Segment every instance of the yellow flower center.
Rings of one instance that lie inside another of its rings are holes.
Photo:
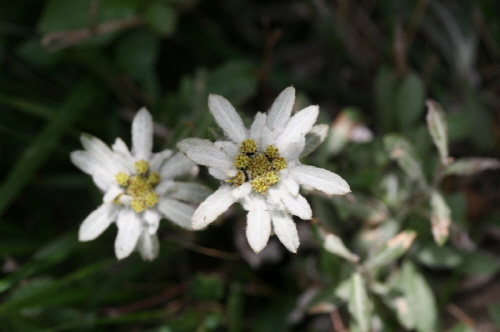
[[[156,172],[150,172],[148,162],[144,160],[137,161],[134,166],[136,171],[136,175],[131,175],[121,172],[115,175],[117,183],[124,188],[126,194],[132,197],[131,207],[138,213],[143,211],[148,208],[156,205],[158,201],[158,196],[154,191],[154,189],[161,180],[160,175]]]
[[[233,164],[238,169],[238,173],[234,177],[227,181],[232,183],[235,186],[239,186],[248,181],[251,185],[253,190],[262,194],[266,194],[268,188],[273,185],[279,182],[279,172],[287,167],[287,163],[286,159],[280,156],[278,147],[270,145],[265,148],[263,153],[257,151],[258,146],[253,139],[246,139],[239,145],[239,152],[234,159]]]

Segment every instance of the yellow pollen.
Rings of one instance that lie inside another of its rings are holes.
[[[137,173],[138,174],[143,175],[147,173],[149,169],[149,164],[147,161],[143,160],[138,160],[140,161],[135,162],[135,169]]]
[[[268,159],[265,155],[261,153],[256,153],[253,157],[249,165],[248,164],[248,168],[253,178],[253,177],[257,177],[262,175],[268,171],[271,170],[271,164]]]
[[[279,157],[279,149],[273,145],[268,145],[270,146],[267,146],[265,151],[265,155],[270,158],[275,158]]]
[[[242,153],[246,153],[251,154],[256,152],[257,150],[257,145],[255,141],[255,140],[248,138],[241,142],[239,149],[240,152]]]
[[[149,174],[149,182],[153,185],[157,185],[161,180],[161,179],[160,175],[156,172],[153,172]]]
[[[142,199],[133,199],[132,204],[131,202],[131,206],[138,214],[146,209],[146,202]]]
[[[127,186],[129,179],[129,175],[123,172],[121,172],[115,175],[115,176],[117,183],[121,186]]]
[[[153,207],[158,203],[158,196],[153,189],[161,182],[161,176],[156,172],[149,172],[149,163],[143,159],[134,164],[137,173],[135,175],[131,175],[121,172],[115,175],[117,183],[124,188],[124,194],[128,195],[132,198],[131,207],[138,213],[142,212],[148,208]],[[112,201],[116,204],[121,204],[119,198],[121,194]]]
[[[281,157],[276,157],[272,162],[272,166],[274,170],[279,171],[284,169],[287,168],[287,162],[285,158]]]
[[[246,178],[245,173],[241,171],[239,171],[234,177],[228,180],[225,181],[227,182],[231,182],[237,187],[241,185],[245,182]]]
[[[243,169],[247,167],[251,160],[251,158],[245,154],[241,153],[235,157],[234,162],[233,162],[235,167],[239,169]]]
[[[249,181],[254,191],[262,194],[266,194],[269,187],[279,182],[279,171],[287,168],[287,160],[279,155],[279,150],[276,146],[272,145],[267,146],[263,152],[257,152],[257,145],[255,141],[251,139],[246,139],[239,146],[239,153],[234,159],[233,164],[238,170],[237,174],[232,178],[226,181],[231,183],[237,187],[248,181]]]
[[[158,201],[158,195],[154,192],[149,192],[144,198],[145,200],[145,204],[148,206],[146,207],[151,207],[155,206]]]

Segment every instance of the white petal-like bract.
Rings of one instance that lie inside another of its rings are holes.
[[[271,218],[265,202],[262,197],[257,197],[251,199],[246,205],[247,210],[248,208],[246,234],[250,247],[258,254],[266,245],[271,233]]]
[[[228,186],[222,186],[211,195],[203,202],[200,205],[196,210],[192,218],[192,229],[201,229],[205,227],[216,219],[220,215],[224,212],[236,201],[231,194],[232,188]]]
[[[306,185],[323,192],[328,195],[343,195],[351,191],[350,190],[349,186],[345,180],[338,175],[325,169],[307,165],[299,165],[294,167],[289,171],[292,176],[299,184]]]
[[[118,211],[117,207],[112,204],[103,204],[91,213],[82,223],[80,227],[78,237],[80,241],[88,241],[93,240],[105,231],[111,223],[116,219],[116,215]]]
[[[234,167],[233,163],[225,153],[219,149],[215,147],[198,146],[200,147],[194,147],[188,150],[186,154],[188,158],[199,164],[212,167],[227,168]]]
[[[122,259],[130,255],[135,248],[140,235],[141,235],[142,229],[141,219],[139,217],[130,207],[125,209],[121,209],[118,215],[117,219],[118,233],[115,242],[115,253],[118,259]]]
[[[272,132],[279,133],[283,130],[290,117],[295,100],[295,89],[292,87],[288,87],[279,94],[268,113],[267,120],[267,126]]]
[[[147,261],[152,261],[158,256],[159,252],[159,242],[157,234],[148,234],[148,232],[142,232],[137,244],[137,248],[142,258]]]
[[[289,250],[295,253],[299,245],[299,239],[297,229],[295,224],[293,220],[290,215],[283,211],[271,211],[271,218],[273,226],[274,231],[280,240],[285,246]]]
[[[152,149],[153,141],[153,123],[152,118],[149,112],[143,107],[137,114],[134,119],[132,125],[132,153],[136,160],[149,160]]]
[[[192,206],[186,204],[173,199],[164,198],[159,202],[158,207],[164,216],[179,226],[186,229],[191,229],[191,219],[195,210]]]
[[[219,126],[230,139],[235,142],[239,143],[245,139],[247,135],[247,131],[245,127],[241,118],[228,100],[221,96],[211,94],[209,97],[209,108],[216,121]]]

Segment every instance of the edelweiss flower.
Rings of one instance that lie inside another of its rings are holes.
[[[152,260],[158,255],[159,247],[158,238],[156,234],[160,219],[164,216],[183,228],[189,228],[194,207],[180,201],[201,202],[211,193],[206,187],[197,184],[172,181],[175,177],[197,172],[197,166],[181,153],[173,154],[169,149],[155,154],[151,152],[153,143],[153,122],[149,112],[144,107],[136,115],[132,124],[132,148],[131,153],[121,138],[117,138],[111,149],[99,139],[90,135],[81,135],[81,141],[85,150],[71,152],[71,161],[83,171],[91,175],[95,183],[104,193],[103,204],[89,215],[83,222],[79,230],[79,241],[89,241],[95,239],[113,222],[117,223],[118,233],[115,243],[116,258],[121,259],[130,255],[132,251],[138,250],[144,260]]]
[[[200,229],[208,225],[237,201],[241,202],[244,209],[248,211],[246,233],[250,246],[257,253],[265,247],[271,234],[271,228],[285,246],[292,252],[296,252],[299,244],[299,240],[296,227],[291,215],[295,215],[303,219],[312,219],[312,212],[309,204],[303,196],[299,194],[299,185],[305,185],[323,192],[328,195],[349,193],[350,189],[346,181],[336,174],[324,169],[301,164],[298,159],[305,147],[305,136],[311,129],[316,121],[319,111],[317,106],[309,106],[290,117],[295,98],[295,89],[290,87],[280,93],[267,115],[259,112],[249,130],[245,128],[242,120],[233,107],[225,98],[217,95],[209,95],[209,108],[216,121],[230,141],[218,141],[213,143],[208,140],[189,138],[178,143],[178,148],[196,163],[208,166],[210,174],[216,178],[224,181],[219,189],[206,199],[195,212],[192,219],[192,229]]]

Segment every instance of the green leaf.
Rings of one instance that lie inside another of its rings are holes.
[[[361,274],[356,272],[352,274],[350,281],[350,295],[349,299],[348,304],[349,311],[354,320],[355,324],[360,332],[369,332],[371,324],[372,305],[370,300]]]
[[[350,251],[344,244],[341,238],[332,233],[327,233],[324,237],[323,247],[326,251],[344,258],[352,262],[359,262],[359,257]]]
[[[426,104],[428,108],[428,112],[426,117],[428,128],[434,143],[437,148],[441,158],[441,163],[446,166],[450,161],[448,151],[448,134],[446,118],[445,114],[440,104],[432,100],[427,100]]]
[[[416,237],[417,233],[412,230],[407,230],[400,233],[391,239],[384,245],[379,249],[366,261],[364,265],[366,269],[371,270],[375,270],[394,261],[401,256],[407,252]]]
[[[445,170],[445,173],[451,175],[458,175],[463,176],[472,175],[483,171],[489,169],[495,169],[500,168],[500,160],[492,158],[479,158],[472,157],[468,158],[462,158],[448,165]]]
[[[44,163],[49,158],[50,154],[64,133],[80,116],[82,112],[94,102],[102,94],[97,83],[90,80],[85,80],[73,89],[60,107],[56,117],[51,118],[30,145],[26,148],[5,178],[0,188],[0,216],[16,197],[23,188],[31,179],[33,175]]]
[[[400,135],[396,134],[388,134],[384,136],[384,146],[389,155],[392,159],[396,160],[401,169],[406,173],[409,178],[420,183],[423,188],[428,187],[427,182],[423,173],[421,163],[417,158],[412,145],[407,139]]]
[[[174,33],[177,21],[176,11],[170,6],[160,1],[156,1],[147,4],[145,15],[147,22],[151,28],[162,35],[169,36]]]
[[[412,72],[405,77],[399,84],[396,95],[395,110],[399,117],[399,127],[403,131],[413,127],[415,123],[421,116],[424,110],[425,90],[423,82],[416,73]]]
[[[449,234],[449,229],[451,222],[451,213],[449,208],[446,202],[440,192],[434,190],[431,194],[430,202],[431,206],[431,224],[432,232],[434,239],[437,244],[441,246],[447,241]]]
[[[463,260],[463,255],[455,249],[451,247],[447,246],[438,246],[431,242],[428,245],[420,249],[415,255],[417,260],[421,263],[429,267],[434,268],[444,268],[451,269],[456,267],[462,264]]]
[[[436,331],[437,317],[437,309],[435,299],[431,289],[425,279],[417,270],[413,263],[409,261],[405,261],[399,274],[396,279],[395,287],[403,293],[405,302],[404,309],[401,314],[405,313],[414,317],[414,328],[420,332],[432,332]],[[410,321],[400,316],[400,320],[403,319],[402,322],[408,323]]]

